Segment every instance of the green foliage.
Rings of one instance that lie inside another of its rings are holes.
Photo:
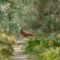
[[[58,9],[55,13],[56,7],[56,3],[58,3],[56,0],[56,2],[52,0],[0,0],[2,3],[0,5],[2,5],[2,6],[6,4],[10,3],[10,7],[8,8],[7,12],[4,13],[3,10],[0,15],[0,20],[3,22],[0,22],[1,23],[0,26],[1,24],[0,30],[7,33],[16,35],[17,36],[21,35],[19,33],[19,29],[20,31],[21,26],[24,26],[24,29],[28,30],[26,31],[31,31],[32,30],[38,33],[38,29],[40,29],[39,32],[41,31],[42,32],[44,33],[42,34],[49,33],[57,31],[60,31],[60,26],[59,28],[60,25],[59,18],[57,18],[56,14],[57,16],[57,11],[60,9],[56,8]],[[3,3],[6,2],[8,3]],[[7,13],[7,17],[6,15]],[[10,31],[7,31],[8,30]]]
[[[49,41],[45,38],[38,38],[34,39],[31,39],[27,42],[26,53],[35,54],[33,53],[38,53],[38,51],[42,52],[44,49],[49,47],[48,42]],[[39,49],[38,50],[38,48],[39,48]]]
[[[7,2],[11,2],[8,0],[0,0],[0,3],[3,4]]]
[[[60,12],[59,5],[60,7],[59,2],[59,0],[0,0],[0,32],[4,32],[8,34],[9,35],[15,35],[17,38],[20,37],[20,30],[23,25],[25,30],[26,29],[28,31],[32,31],[32,29],[35,33],[36,31],[36,34],[41,36],[42,35],[49,34],[52,32],[56,32],[60,31],[60,16],[59,18],[60,14]],[[26,48],[26,53],[33,55],[34,59],[33,60],[54,60],[55,57],[51,56],[54,54],[55,55],[54,53],[48,54],[48,58],[45,59],[45,58],[42,59],[42,57],[44,56],[39,55],[41,52],[43,55],[43,52],[51,47],[55,47],[53,49],[59,46],[60,46],[60,38],[58,38],[55,36],[50,36],[46,37],[43,37],[32,39],[29,40]],[[2,55],[4,53],[5,55],[5,51],[6,51],[8,50],[3,50],[3,51]],[[6,47],[7,46],[2,47],[5,49]],[[5,40],[7,39],[3,39],[3,41]],[[56,59],[60,59],[59,57]],[[9,52],[6,54],[7,55]],[[50,51],[52,51],[51,49]],[[39,59],[40,57],[41,59]]]
[[[27,45],[25,49],[26,54],[29,54],[29,58],[32,60],[47,60],[45,59],[50,60],[54,60],[56,58],[58,60],[60,59],[59,56],[60,56],[59,52],[60,54],[59,50],[60,50],[59,46],[60,48],[60,37],[59,39],[56,35],[55,38],[50,37],[49,39],[47,35],[47,37],[43,37],[31,39],[28,41],[27,40]],[[59,53],[56,53],[57,52]],[[45,56],[45,54],[46,54],[46,55]]]
[[[56,47],[56,48],[45,49],[45,51],[43,51],[43,52],[38,54],[32,55],[29,56],[30,60],[60,60],[60,47]]]
[[[42,55],[44,59],[45,60],[45,59],[50,60],[59,60],[60,58],[60,47],[56,47],[54,50],[54,48],[50,48],[50,49],[45,51],[45,52],[42,53]]]

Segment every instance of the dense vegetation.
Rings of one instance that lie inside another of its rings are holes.
[[[12,54],[14,50],[13,51],[12,45],[15,44],[16,40],[16,37],[11,35],[12,36],[10,36],[5,33],[0,33],[0,60],[10,60],[10,56],[12,55],[14,54]]]
[[[59,32],[60,30],[60,26],[59,28],[60,24],[60,20],[59,22],[60,18],[59,15],[60,15],[59,11],[60,13],[59,7],[60,7],[59,3],[60,1],[58,0],[17,0],[19,1],[15,0],[0,0],[0,30],[1,32],[5,32],[9,34],[12,34],[18,36],[20,35],[19,30],[20,32],[21,26],[24,26],[24,30],[31,31],[41,34],[45,34],[48,33],[49,34],[53,32]]]
[[[49,37],[47,36],[46,37],[38,37],[34,39],[30,39],[27,41],[27,46],[26,45],[25,52],[26,54],[29,54],[28,59],[30,59],[30,60],[60,60],[60,38],[54,36],[54,38],[51,38],[50,36]],[[49,38],[50,37],[50,38]]]
[[[0,40],[2,44],[0,44],[1,48],[1,51],[6,48],[7,47],[9,47],[7,49],[10,50],[8,49],[10,46],[11,44],[12,46],[12,42],[11,41],[15,40],[15,38],[19,39],[21,35],[20,32],[21,27],[25,27],[23,29],[27,31],[31,31],[35,33],[36,36],[39,36],[39,38],[29,39],[29,41],[27,43],[28,46],[25,48],[27,48],[26,52],[27,50],[26,54],[27,53],[33,57],[33,60],[35,59],[38,60],[60,60],[60,53],[59,55],[60,51],[59,53],[60,47],[60,35],[58,35],[60,32],[60,0],[0,0]],[[2,53],[0,53],[0,55],[1,57],[1,54],[4,54]],[[5,57],[5,55],[2,56],[3,57]],[[2,51],[4,52],[6,50]],[[45,55],[47,54],[48,56]],[[0,59],[3,60],[2,58]],[[52,44],[49,44],[50,43]],[[43,57],[45,58],[42,58]]]

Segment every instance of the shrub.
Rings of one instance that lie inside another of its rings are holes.
[[[45,49],[46,50],[41,53],[33,55],[29,55],[29,58],[32,60],[60,60],[60,47],[57,47],[54,49],[55,48]]]
[[[9,35],[4,33],[0,33],[0,60],[9,60],[11,55],[13,55],[12,53],[13,51],[13,47],[12,49],[13,42],[14,44],[16,40],[15,36],[11,35],[9,37]]]
[[[2,41],[10,44],[14,44],[16,41],[16,37],[12,35],[10,35],[3,33],[0,32],[0,41]]]
[[[50,49],[45,51],[45,52],[42,53],[42,55],[44,59],[45,60],[60,60],[60,47],[56,47],[54,50],[54,48],[50,48]]]
[[[39,51],[38,50],[41,51],[44,50],[44,49],[49,47],[49,44],[48,43],[49,41],[47,40],[47,38],[35,38],[35,39],[30,39],[29,41],[27,41],[27,45],[25,50],[26,50],[26,53],[28,53],[28,54],[32,54]],[[37,49],[40,48],[40,49]],[[41,50],[41,49],[43,49]]]
[[[60,59],[59,56],[60,56],[59,48],[60,49],[60,39],[56,37],[52,39],[48,38],[48,37],[39,37],[39,38],[35,38],[35,39],[29,39],[29,41],[27,41],[27,45],[25,49],[26,54],[29,54],[29,57],[31,60],[55,60],[56,59],[56,60],[59,60]],[[45,54],[47,54],[45,55]],[[47,56],[46,56],[47,55]]]

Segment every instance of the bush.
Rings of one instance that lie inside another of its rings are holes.
[[[45,52],[42,53],[42,55],[44,59],[45,60],[60,60],[60,47],[56,47],[54,50],[54,48],[50,48],[50,49],[45,51]]]
[[[0,41],[2,41],[10,44],[14,44],[16,41],[16,37],[15,36],[6,34],[7,33],[1,33],[0,31]]]
[[[34,39],[29,39],[31,40],[27,41],[26,52],[26,53],[31,54],[38,52],[37,51],[38,46],[40,48],[41,48],[45,49],[43,48],[48,47],[48,40],[46,39],[40,38],[36,38]],[[39,50],[39,49],[38,48],[38,50]],[[40,49],[40,51],[41,51],[41,50]]]
[[[60,39],[58,37],[56,37],[52,39],[51,38],[48,38],[48,36],[47,37],[39,37],[39,38],[29,39],[29,41],[27,41],[27,45],[25,49],[26,54],[29,54],[29,57],[31,60],[55,60],[56,59],[56,60],[59,60],[60,58],[59,57],[60,55],[59,54],[60,54],[59,49],[60,49]],[[47,54],[45,55],[45,54]],[[48,55],[46,56],[46,55]]]
[[[13,52],[13,48],[12,47],[13,43],[15,43],[16,39],[15,37],[11,35],[9,37],[9,35],[4,33],[0,33],[0,60],[9,60],[11,55],[13,55],[12,52]]]
[[[41,53],[33,55],[29,55],[30,60],[60,60],[60,47],[57,47],[54,49],[55,48],[45,49],[46,50]]]

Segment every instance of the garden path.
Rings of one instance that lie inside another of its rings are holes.
[[[27,60],[27,56],[28,55],[24,54],[24,49],[26,45],[26,38],[16,41],[16,43],[17,44],[13,45],[14,52],[13,53],[13,57],[12,55],[10,60]]]

